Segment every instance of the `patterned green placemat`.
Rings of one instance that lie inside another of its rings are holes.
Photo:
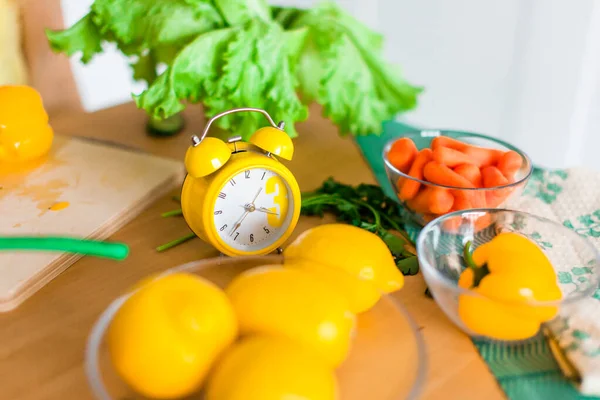
[[[473,341],[491,371],[510,400],[549,400],[592,399],[593,397],[582,396],[562,373],[559,366],[553,357],[550,347],[542,334],[534,339],[521,344],[508,345],[481,341]],[[384,190],[390,197],[395,198],[394,191],[386,175],[382,158],[382,151],[387,142],[405,132],[419,129],[396,122],[386,122],[381,136],[368,136],[358,137],[356,141],[366,160],[372,169],[377,180]],[[530,193],[535,192],[536,196],[549,196],[556,195],[555,188],[540,184],[541,170],[536,170],[526,190]],[[405,227],[410,236],[415,239],[419,232],[420,228],[417,224],[408,223]]]

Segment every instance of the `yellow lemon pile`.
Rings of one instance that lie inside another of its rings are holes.
[[[224,291],[197,275],[180,273],[144,280],[116,314],[108,333],[108,347],[116,371],[133,389],[148,397],[166,399],[182,398],[204,389],[206,400],[268,400],[293,399],[332,400],[339,398],[335,370],[348,357],[356,327],[356,315],[372,308],[384,293],[395,291],[403,287],[403,275],[397,270],[392,256],[384,242],[376,235],[350,225],[332,224],[319,226],[303,233],[284,251],[284,264],[263,266],[250,269],[234,278]]]

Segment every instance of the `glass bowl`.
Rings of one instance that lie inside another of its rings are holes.
[[[464,302],[466,297],[488,300],[511,312],[511,317],[518,313],[522,317],[523,306],[532,307],[528,310],[543,311],[551,307],[558,312],[554,319],[547,324],[557,326],[581,312],[579,306],[582,300],[589,298],[597,290],[600,280],[600,254],[589,240],[566,227],[556,222],[524,212],[502,209],[474,209],[474,210],[454,212],[435,219],[421,231],[416,244],[420,266],[429,289],[438,305],[455,325],[473,338],[501,342],[515,342],[511,340],[499,340],[495,337],[487,336],[473,332],[462,319],[459,313],[459,299]],[[549,259],[554,269],[558,285],[562,293],[562,299],[555,301],[508,302],[485,296],[468,289],[464,289],[458,286],[459,275],[466,268],[463,258],[463,248],[468,241],[473,241],[474,248],[489,241],[500,232],[514,232],[524,235],[536,243]],[[532,316],[528,312],[527,319]]]
[[[390,295],[384,295],[371,310],[357,316],[357,331],[349,358],[336,370],[340,388],[340,400],[393,400],[416,399],[422,390],[426,367],[426,357],[423,339],[416,326],[402,305]],[[88,339],[85,357],[85,368],[88,381],[92,391],[96,398],[101,400],[144,399],[131,389],[119,378],[111,364],[105,340],[106,330],[115,314],[130,294],[126,294],[114,300],[102,314],[93,327]],[[184,272],[193,273],[209,280],[222,288],[226,287],[232,279],[242,272],[251,268],[263,265],[281,264],[283,260],[282,256],[266,256],[264,257],[218,257],[189,263],[169,270],[164,273]],[[204,395],[200,393],[192,398],[202,399]]]
[[[466,132],[446,130],[437,131],[424,131],[408,132],[391,140],[384,146],[383,155],[385,170],[389,180],[396,194],[400,192],[399,187],[405,179],[419,183],[421,190],[426,187],[446,189],[457,199],[461,199],[460,203],[455,200],[452,208],[449,212],[457,211],[475,208],[501,208],[505,206],[510,198],[519,195],[526,184],[533,170],[532,164],[529,158],[524,152],[501,140],[481,134]],[[429,148],[433,139],[439,136],[447,136],[472,145],[505,151],[512,150],[518,153],[522,158],[522,166],[514,176],[513,182],[506,185],[487,188],[465,188],[440,185],[412,177],[395,168],[388,158],[388,154],[393,144],[399,139],[405,137],[412,139],[418,150]],[[417,210],[412,203],[396,196],[410,217],[421,226],[446,213],[438,214],[430,212],[425,212],[421,209]]]

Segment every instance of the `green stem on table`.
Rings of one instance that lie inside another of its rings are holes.
[[[174,195],[176,196],[172,196],[172,200],[179,203],[181,202],[181,197],[178,195]]]
[[[385,214],[381,214],[395,231],[397,231],[402,238],[413,246],[415,246],[415,242],[405,233],[395,221]]]
[[[179,216],[183,214],[182,209],[176,209],[178,210],[174,210],[166,212],[162,214],[161,213],[161,217],[166,217]]]
[[[196,237],[195,233],[191,233],[185,236],[174,240],[165,244],[161,245],[156,248],[156,251],[161,252],[165,251],[178,245],[183,243]]]
[[[352,201],[356,204],[364,207],[369,209],[372,213],[374,217],[376,227],[378,229],[382,228],[381,223],[380,213],[376,210],[370,205],[364,202],[360,201]]]
[[[374,216],[376,225],[381,227],[381,217],[396,231],[397,231],[402,238],[413,246],[415,246],[414,242],[391,217],[385,214],[377,212],[374,208],[365,202],[353,200],[347,200],[335,195],[329,194],[323,194],[315,192],[306,192],[301,195],[303,196],[302,205],[304,207],[313,205],[315,202],[330,205],[335,205],[340,202],[344,202],[361,206],[363,206],[370,209]]]
[[[127,245],[120,243],[115,243],[64,237],[0,237],[0,251],[22,250],[66,252],[98,257],[108,258],[118,260],[123,260],[128,256],[129,248]]]

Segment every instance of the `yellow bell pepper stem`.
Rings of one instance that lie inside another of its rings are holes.
[[[469,274],[471,281],[469,288],[475,287],[479,285],[482,279],[490,273],[487,264],[477,265],[474,260],[471,252],[472,242],[468,241],[465,245],[463,252],[463,256],[466,264],[468,268],[472,270],[472,274],[473,275]]]

